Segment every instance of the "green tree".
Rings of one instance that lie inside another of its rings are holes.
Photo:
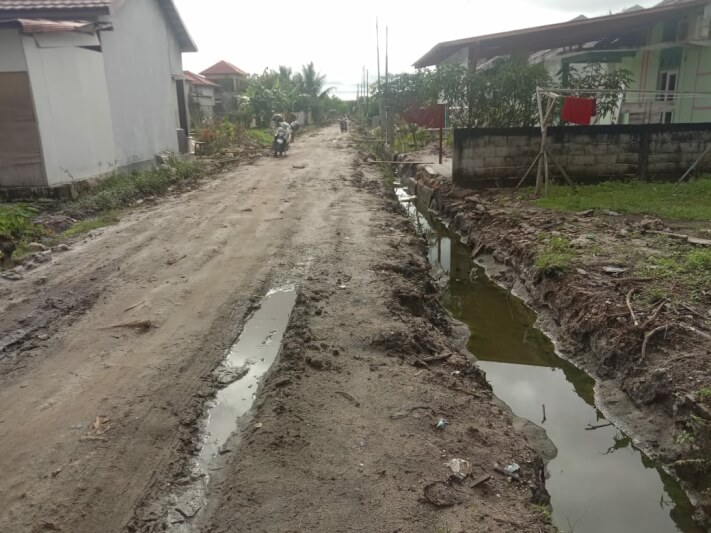
[[[575,95],[583,97],[590,96],[596,98],[596,105],[597,111],[596,122],[605,117],[614,115],[620,104],[620,96],[625,89],[630,86],[634,78],[633,74],[630,70],[623,68],[609,70],[599,63],[587,63],[581,68],[572,68],[566,65],[558,74],[561,87],[578,90]]]

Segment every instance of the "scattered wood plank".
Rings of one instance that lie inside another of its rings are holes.
[[[167,260],[166,263],[167,265],[171,266],[179,262],[187,257],[187,254],[185,254],[180,257],[176,259],[177,258],[172,258]]]
[[[711,240],[693,237],[689,237],[688,239],[688,243],[699,246],[711,246]]]
[[[489,474],[485,474],[473,480],[473,481],[470,486],[472,488],[476,487],[492,479],[492,476]]]
[[[626,297],[626,303],[633,321],[634,325],[637,327],[639,326],[639,322],[634,312],[631,302],[631,298],[636,290],[636,288],[632,288],[628,293]]]
[[[97,328],[97,329],[101,330],[116,329],[121,328],[138,329],[146,331],[150,329],[156,327],[151,321],[147,320],[142,321],[137,321],[121,323]]]
[[[351,395],[344,391],[336,391],[336,395],[337,394],[345,398],[351,402],[355,407],[360,407],[360,402],[357,400]]]
[[[428,364],[432,363],[437,362],[443,361],[448,359],[454,355],[451,351],[449,353],[437,355],[438,356],[433,356],[427,357],[422,359],[422,361]]]
[[[134,309],[140,306],[145,305],[146,302],[145,301],[141,301],[125,309],[124,312],[125,313]]]
[[[585,430],[590,431],[602,428],[613,426],[613,423],[609,422],[608,423],[596,425],[588,424]]]

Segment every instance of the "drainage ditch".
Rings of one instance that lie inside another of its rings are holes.
[[[516,416],[525,418],[544,428],[559,453],[547,464],[548,476],[546,485],[551,497],[553,523],[562,531],[580,533],[625,532],[666,533],[670,532],[699,533],[704,532],[692,519],[693,507],[679,484],[656,463],[638,449],[632,439],[605,418],[595,405],[595,380],[557,355],[550,339],[535,326],[536,316],[522,301],[490,280],[483,268],[471,259],[472,250],[460,241],[459,237],[417,205],[416,198],[396,182],[395,192],[421,235],[428,240],[428,260],[444,278],[443,302],[453,316],[470,328],[469,351],[476,356],[496,395],[510,407]]]

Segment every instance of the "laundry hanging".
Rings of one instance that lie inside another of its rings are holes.
[[[565,98],[560,118],[564,121],[580,125],[590,125],[592,117],[596,115],[596,100],[593,98],[582,98],[569,96]]]

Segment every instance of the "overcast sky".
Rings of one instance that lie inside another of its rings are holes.
[[[344,99],[353,98],[363,65],[369,70],[371,80],[375,79],[377,68],[375,17],[379,17],[381,33],[381,53],[384,57],[384,26],[389,26],[390,73],[411,69],[410,65],[438,42],[570,20],[578,15],[595,16],[618,12],[635,4],[650,8],[657,1],[633,0],[438,0],[399,2],[384,0],[361,0],[357,2],[302,0],[238,0],[175,0],[181,14],[199,49],[198,53],[183,55],[185,69],[199,72],[223,58],[250,73],[261,73],[264,69],[286,65],[296,69],[312,60],[319,71],[327,75],[327,85],[336,87],[336,95]],[[380,69],[384,73],[384,59]]]

